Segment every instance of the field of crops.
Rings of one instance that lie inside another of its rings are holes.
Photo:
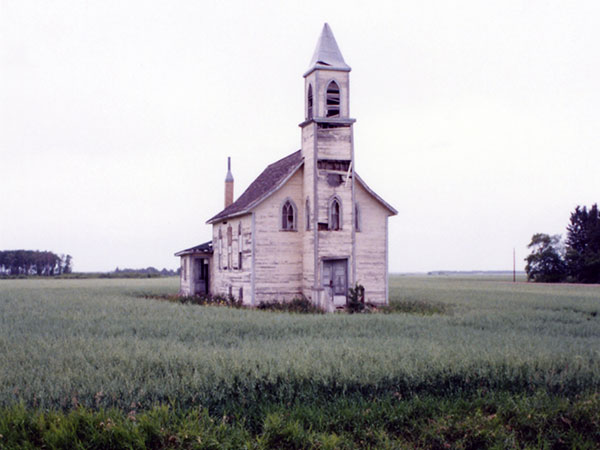
[[[600,286],[514,284],[496,277],[391,276],[390,281],[392,313],[303,315],[208,306],[195,306],[145,298],[144,294],[168,294],[176,291],[178,279],[102,280],[0,280],[0,408],[19,404],[28,411],[55,410],[69,411],[82,406],[94,411],[114,407],[126,413],[140,413],[165,404],[177,411],[203,410],[211,417],[224,417],[256,435],[264,432],[269,412],[282,405],[292,409],[306,404],[317,409],[341,402],[382,402],[435,398],[440,404],[449,399],[508,395],[512,398],[542,395],[568,402],[594,398],[600,385]]]

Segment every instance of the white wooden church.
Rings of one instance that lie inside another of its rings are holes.
[[[371,190],[355,171],[353,127],[355,120],[349,116],[349,74],[351,69],[345,62],[329,26],[325,23],[308,69],[304,74],[304,120],[301,124],[301,149],[269,165],[234,202],[230,160],[225,181],[225,208],[206,222],[212,226],[212,241],[176,253],[181,259],[181,295],[231,294],[249,306],[272,300],[285,301],[304,296],[320,307],[329,311],[346,304],[348,288],[358,283],[365,287],[365,301],[377,304],[388,303],[388,218],[398,212]]]

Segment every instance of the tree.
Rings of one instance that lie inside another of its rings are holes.
[[[551,236],[542,233],[538,233],[533,235],[528,248],[532,249],[531,254],[526,258],[527,264],[525,269],[527,274],[528,280],[532,280],[538,282],[558,282],[563,281],[566,276],[566,267],[565,262],[562,256],[561,241],[560,235]]]
[[[569,275],[573,280],[584,283],[600,283],[600,213],[596,203],[588,211],[586,206],[581,207],[577,206],[570,218],[570,223],[567,227],[566,252],[566,262]]]

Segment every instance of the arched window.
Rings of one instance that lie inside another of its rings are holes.
[[[360,217],[360,209],[358,203],[355,203],[354,216],[354,221],[355,231],[360,231],[361,226],[359,225],[361,224]]]
[[[281,230],[285,230],[289,231],[292,230],[296,230],[296,210],[295,206],[291,200],[286,200],[283,205],[281,209]]]
[[[310,206],[309,199],[307,196],[305,208],[306,222],[306,230],[310,230]]]
[[[308,119],[312,119],[313,115],[313,98],[312,85],[309,84],[308,92],[307,97],[307,117]]]
[[[336,196],[330,201],[329,208],[329,230],[339,230],[342,228],[342,224],[341,205],[339,200]]]
[[[327,87],[326,96],[326,117],[339,117],[340,113],[340,89],[338,85],[335,81],[331,81]]]

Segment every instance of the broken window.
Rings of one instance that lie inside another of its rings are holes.
[[[326,117],[339,117],[340,113],[340,89],[338,85],[335,81],[331,81],[327,87],[326,96]]]
[[[329,216],[329,230],[337,230],[341,229],[341,207],[339,199],[335,197],[330,201]]]
[[[281,216],[281,229],[290,231],[291,230],[296,230],[296,210],[294,205],[292,201],[288,200],[282,205]]]
[[[307,97],[307,117],[308,119],[312,119],[313,115],[313,98],[312,85],[309,84],[308,92]]]

